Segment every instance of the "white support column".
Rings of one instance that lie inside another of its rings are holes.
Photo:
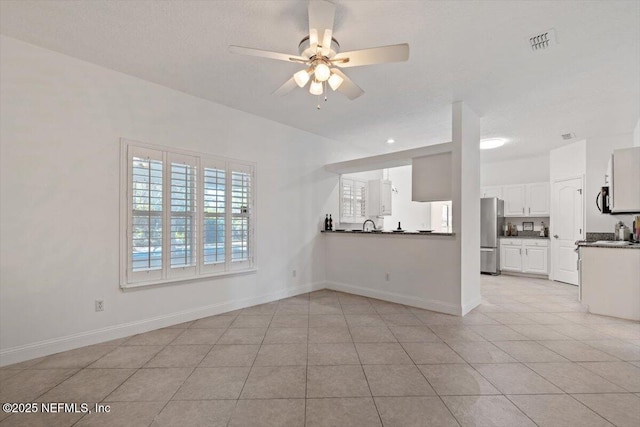
[[[460,291],[460,299],[462,315],[466,314],[480,303],[480,157],[479,149],[480,129],[480,121],[478,115],[474,112],[463,102],[455,102],[452,107],[452,140],[453,144],[452,159],[452,192],[453,230],[456,234],[456,241],[459,245]]]

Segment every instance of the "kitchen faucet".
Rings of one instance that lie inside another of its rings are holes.
[[[362,228],[362,229],[364,233],[367,222],[371,222],[373,226],[373,230],[376,230],[376,226],[374,221],[370,219],[368,219],[364,221]]]

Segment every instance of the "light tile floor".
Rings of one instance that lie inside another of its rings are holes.
[[[0,369],[0,402],[100,402],[111,407],[110,413],[0,414],[0,425],[59,426],[391,426],[640,426],[640,323],[588,314],[577,301],[577,288],[544,280],[506,276],[482,276],[483,304],[463,318],[436,313],[349,294],[323,290],[102,344],[69,351]]]

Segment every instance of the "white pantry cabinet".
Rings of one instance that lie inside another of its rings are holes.
[[[381,216],[387,216],[392,215],[392,184],[390,180],[370,180],[368,183],[368,192],[366,213],[368,217]]]
[[[500,239],[501,263],[501,270],[533,274],[548,275],[548,241],[541,239]]]
[[[486,187],[481,188],[482,197],[497,197],[504,200],[504,213],[505,217],[534,217],[549,216],[550,197],[549,182],[536,183]]]

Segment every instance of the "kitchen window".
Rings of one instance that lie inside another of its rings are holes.
[[[254,269],[255,228],[255,179],[254,164],[179,150],[164,148],[122,140],[121,231],[121,287],[131,287],[172,282]]]

